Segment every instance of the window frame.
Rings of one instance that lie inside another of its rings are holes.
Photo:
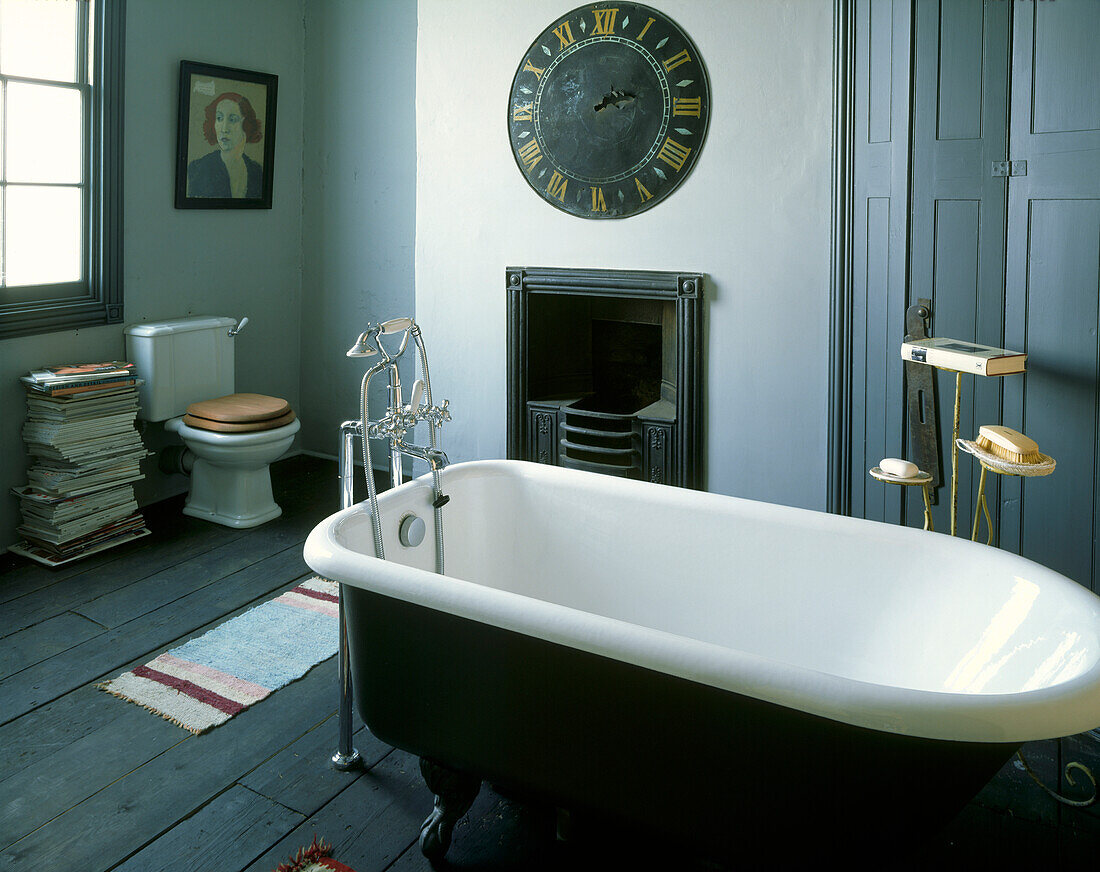
[[[88,89],[84,108],[85,140],[83,234],[85,249],[83,256],[85,277],[79,281],[37,286],[12,286],[17,300],[0,301],[0,339],[116,323],[123,321],[122,230],[123,200],[123,117],[125,0],[73,0],[83,5],[79,13],[87,22],[78,39],[87,38],[86,53],[91,57],[86,67],[88,80],[75,86]]]

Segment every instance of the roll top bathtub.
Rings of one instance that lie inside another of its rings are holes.
[[[376,737],[418,755],[441,808],[485,778],[579,813],[598,814],[693,841],[705,854],[728,854],[725,834],[736,823],[739,843],[783,837],[790,824],[776,809],[800,801],[812,803],[802,818],[820,846],[888,843],[948,821],[1025,741],[1074,734],[1100,725],[1100,599],[1068,578],[1017,556],[941,534],[517,461],[482,461],[453,465],[444,474],[446,576],[435,575],[430,481],[416,480],[379,496],[386,561],[374,558],[370,513],[362,504],[329,517],[307,539],[304,558],[315,571],[344,584],[356,706]],[[430,528],[421,545],[404,547],[397,529],[408,514],[420,516]]]

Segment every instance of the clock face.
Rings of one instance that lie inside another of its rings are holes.
[[[710,106],[709,81],[697,48],[679,27],[660,12],[641,4],[598,2],[576,8],[547,27],[533,43],[518,67],[511,89],[508,124],[512,150],[521,172],[535,191],[549,203],[573,215],[589,218],[621,218],[646,210],[671,194],[689,173],[705,140]]]

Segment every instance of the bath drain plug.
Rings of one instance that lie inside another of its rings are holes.
[[[408,514],[401,519],[399,527],[399,540],[404,547],[415,547],[421,544],[425,536],[426,530],[425,522],[419,517],[413,514]]]

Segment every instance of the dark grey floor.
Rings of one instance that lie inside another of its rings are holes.
[[[335,845],[335,857],[360,872],[428,870],[416,846],[419,825],[433,804],[413,757],[381,745],[357,722],[356,745],[369,765],[365,772],[338,773],[326,765],[336,743],[336,664],[334,658],[212,732],[196,737],[148,712],[95,689],[94,683],[138,665],[309,576],[300,554],[308,530],[338,506],[336,471],[332,462],[299,456],[276,465],[273,476],[284,516],[253,531],[236,531],[184,517],[175,498],[145,511],[153,536],[54,571],[9,556],[0,559],[0,869],[42,872],[272,870],[317,834]],[[876,869],[951,868],[966,861],[978,868],[1034,869],[1100,858],[1100,813],[1097,808],[1073,809],[1056,803],[1011,763],[943,833],[930,835],[915,857],[882,857]],[[627,844],[612,831],[596,841],[556,842],[552,812],[510,800],[486,787],[457,829],[448,860],[450,868],[484,870],[653,868],[715,870],[723,867],[693,858],[690,845]],[[1060,769],[1076,759],[1100,774],[1100,743],[1088,736],[1028,745],[1024,752],[1041,779],[1073,796],[1087,791],[1060,781]],[[731,791],[773,789],[788,795],[791,839],[797,842],[800,818],[829,798],[800,795],[798,785],[730,785]],[[784,868],[784,845],[776,845],[773,855],[736,864],[738,868]],[[920,778],[920,772],[882,772],[883,779]],[[731,854],[737,855],[737,821],[730,820]]]

